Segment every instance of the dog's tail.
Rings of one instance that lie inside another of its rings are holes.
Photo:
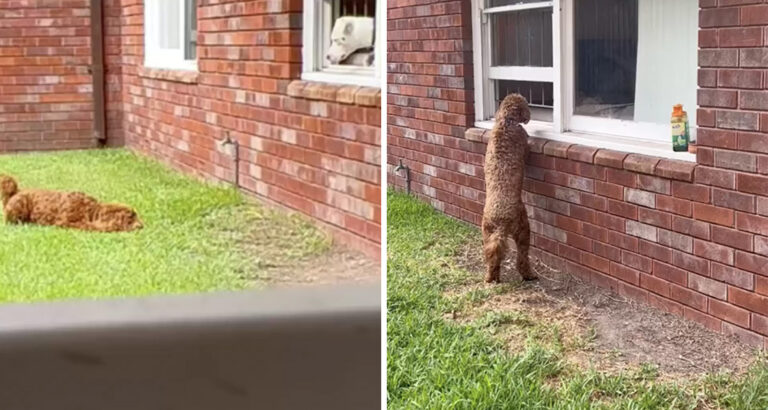
[[[18,186],[14,178],[7,176],[0,176],[0,196],[2,199],[2,203],[4,207],[12,197],[18,193]]]

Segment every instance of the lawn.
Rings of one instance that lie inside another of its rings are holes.
[[[325,252],[330,247],[330,240],[307,221],[249,203],[233,188],[202,183],[128,151],[119,149],[0,156],[0,173],[17,177],[21,188],[36,188],[83,191],[104,201],[128,204],[136,209],[144,223],[144,230],[127,233],[94,233],[48,227],[0,225],[0,302],[36,301],[69,298],[95,298],[240,289],[261,285],[269,268]]]
[[[721,373],[671,380],[663,379],[653,367],[645,366],[618,372],[608,372],[575,366],[563,359],[563,344],[557,341],[558,326],[526,318],[528,334],[523,347],[511,352],[499,336],[502,326],[522,321],[522,312],[501,312],[464,323],[449,320],[452,313],[483,302],[495,294],[509,291],[514,285],[485,288],[456,297],[451,297],[453,289],[479,282],[482,277],[465,271],[455,256],[468,243],[479,243],[478,230],[439,214],[427,205],[404,195],[390,192],[388,196],[387,339],[387,400],[391,409],[573,409],[596,408],[621,409],[706,409],[713,408],[768,409],[768,366],[759,359],[746,374],[738,376]]]

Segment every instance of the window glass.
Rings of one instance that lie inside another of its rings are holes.
[[[527,99],[531,112],[531,119],[534,120],[552,122],[552,109],[554,104],[553,91],[553,84],[544,82],[533,82],[509,80],[500,80],[496,82],[496,91],[494,111],[498,110],[499,105],[507,95],[514,93],[518,93]]]
[[[552,26],[552,7],[546,8],[498,13],[492,14],[490,18],[491,25],[492,47],[491,66],[523,66],[552,67],[553,63]]]
[[[579,0],[574,3],[574,53],[575,115],[581,115],[662,124],[668,123],[672,105],[682,102],[691,116],[695,110],[697,30],[696,20],[698,5],[696,0],[667,1],[663,0]]]
[[[158,44],[161,49],[176,49],[180,48],[180,38],[181,16],[180,12],[181,2],[177,0],[158,1],[158,8],[159,12],[156,17],[157,21],[158,35]]]

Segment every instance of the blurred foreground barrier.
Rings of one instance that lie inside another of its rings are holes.
[[[288,289],[98,301],[73,301],[37,304],[0,306],[0,409],[112,410],[281,409],[374,409],[380,407],[380,323],[381,305],[378,287],[358,288],[349,287]]]

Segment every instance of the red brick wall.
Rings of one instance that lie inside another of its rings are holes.
[[[88,72],[90,61],[90,13],[88,0],[0,0],[0,151],[14,151],[82,148],[96,146],[96,141],[92,136],[93,118],[91,77]]]
[[[753,345],[764,346],[768,332],[768,149],[768,79],[765,71],[768,66],[768,6],[759,1],[702,0],[700,17],[699,144],[697,163],[678,162],[533,138],[524,194],[531,215],[535,254],[548,264],[625,295],[699,322],[715,330],[732,334]],[[389,1],[389,80],[388,182],[402,189],[403,177],[391,173],[400,158],[413,169],[412,191],[448,214],[475,224],[480,222],[484,200],[483,166],[486,132],[472,128],[471,33],[466,29],[471,13],[458,2],[442,1],[416,6],[411,0]],[[440,63],[413,68],[410,61],[431,61]]]
[[[198,75],[143,69],[143,0],[111,0],[108,43],[121,49],[110,56],[109,73],[120,72],[120,81],[111,88],[121,107],[122,129],[128,146],[158,158],[184,171],[220,181],[233,181],[232,159],[217,142],[229,135],[241,144],[240,182],[245,191],[299,211],[327,224],[340,240],[355,246],[374,256],[379,256],[381,227],[380,114],[380,90],[299,82],[301,68],[302,1],[199,1]],[[229,27],[242,27],[235,32]]]

